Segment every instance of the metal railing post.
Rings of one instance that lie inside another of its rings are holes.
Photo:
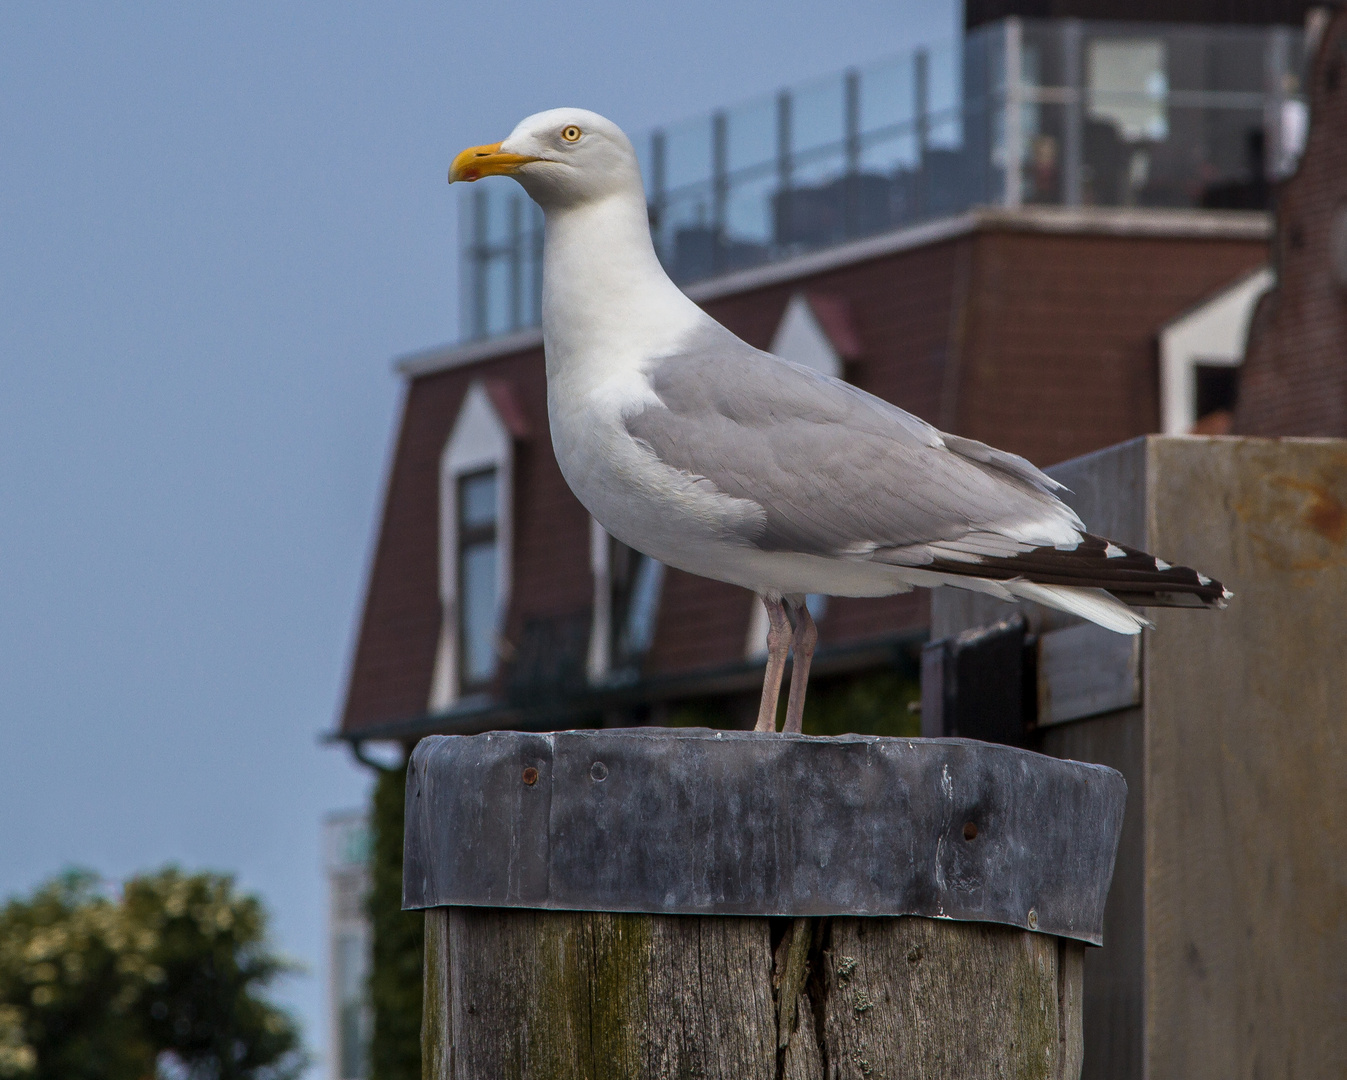
[[[792,95],[787,89],[778,93],[776,101],[776,160],[777,180],[776,211],[774,217],[775,242],[779,246],[789,242],[793,228],[792,215],[793,162],[792,153]]]
[[[531,204],[528,211],[532,224],[529,232],[531,249],[531,325],[540,325],[543,285],[544,257],[544,229],[541,209]]]
[[[511,195],[509,205],[508,223],[509,231],[508,249],[509,269],[509,299],[508,317],[511,331],[518,330],[522,325],[523,275],[522,259],[523,255],[522,232],[522,196]]]
[[[715,272],[723,269],[725,252],[724,247],[728,197],[728,129],[726,113],[718,111],[712,116],[712,166],[713,178],[712,231],[712,267]]]
[[[472,267],[472,332],[474,338],[485,338],[488,333],[488,299],[487,295],[489,250],[487,242],[488,222],[488,191],[483,187],[472,192],[472,235],[473,239],[471,251]]]
[[[862,151],[860,105],[860,74],[855,68],[846,70],[844,77],[844,133],[846,162],[844,188],[844,234],[849,237],[857,235],[859,231],[859,177]]]
[[[666,139],[663,129],[655,129],[650,136],[651,176],[651,198],[649,212],[650,224],[657,253],[662,254],[661,250],[666,202],[666,175],[667,171],[666,156]]]
[[[919,218],[924,216],[928,202],[927,193],[928,176],[927,157],[929,146],[929,54],[926,48],[917,48],[913,55],[913,66],[914,128],[916,147],[916,163],[914,181],[914,216]]]
[[[848,69],[844,75],[844,108],[846,170],[850,175],[859,172],[862,147],[861,139],[860,94],[860,75],[856,69]]]
[[[1083,29],[1080,19],[1068,19],[1063,22],[1062,33],[1063,65],[1067,92],[1064,108],[1064,139],[1062,162],[1062,193],[1064,205],[1077,206],[1082,204],[1084,97],[1084,85],[1082,47],[1083,41]]]
[[[1290,72],[1290,29],[1283,27],[1274,27],[1267,32],[1265,54],[1264,158],[1264,178],[1270,182],[1275,182],[1290,171],[1287,137],[1283,122],[1287,97],[1287,79]]]
[[[1003,205],[1009,208],[1020,207],[1023,201],[1023,148],[1022,21],[1017,17],[1008,17],[1005,23],[1005,43],[1004,66],[1005,70],[1004,119],[1004,170]]]

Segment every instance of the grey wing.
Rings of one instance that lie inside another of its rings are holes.
[[[627,430],[667,466],[704,478],[729,495],[754,502],[764,511],[759,524],[739,539],[762,549],[867,557],[919,565],[946,558],[971,560],[1078,541],[1083,528],[1073,512],[1051,494],[1058,485],[1023,459],[970,440],[944,435],[918,418],[855,387],[755,350],[718,326],[701,333],[683,352],[660,359],[648,373],[659,401],[626,418]]]

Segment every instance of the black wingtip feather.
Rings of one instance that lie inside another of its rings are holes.
[[[1131,606],[1224,608],[1233,594],[1219,582],[1184,566],[1170,565],[1148,553],[1087,533],[1077,547],[1067,550],[1044,546],[1013,556],[984,556],[976,563],[938,559],[931,568],[955,574],[1001,580],[1022,579],[1043,584],[1105,589]]]

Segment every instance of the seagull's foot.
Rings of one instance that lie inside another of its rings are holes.
[[[791,647],[791,626],[784,604],[779,600],[773,600],[763,597],[763,602],[767,611],[769,626],[767,637],[768,655],[758,718],[754,731],[769,732],[776,730],[776,714],[781,682],[787,657]]]
[[[785,723],[783,728],[785,732],[801,732],[804,705],[810,668],[818,637],[817,627],[803,599],[791,599],[790,610],[794,617],[794,629],[792,647],[794,656]]]

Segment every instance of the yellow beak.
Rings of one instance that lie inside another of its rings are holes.
[[[534,157],[500,151],[501,143],[469,147],[457,155],[453,161],[448,176],[449,183],[460,181],[472,182],[486,176],[512,174],[523,165],[540,159]]]

